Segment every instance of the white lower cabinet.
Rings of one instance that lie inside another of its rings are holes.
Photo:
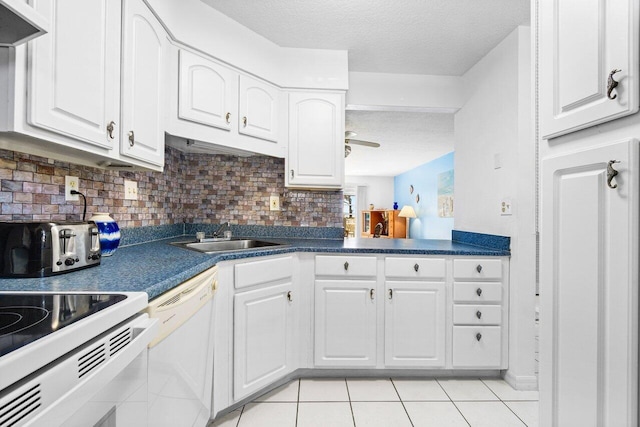
[[[508,277],[508,264],[499,259],[466,259],[455,258],[453,262],[452,347],[452,367],[458,369],[506,369],[508,365],[508,289],[506,277]]]
[[[445,290],[445,282],[429,282],[387,281],[385,295],[385,366],[441,367],[445,366],[446,307]]]
[[[294,312],[293,307],[295,295],[291,274],[284,279],[257,284],[249,290],[242,289],[233,296],[233,398],[237,401],[267,386],[294,370],[293,362],[296,350],[294,339]],[[255,268],[264,267],[269,269],[269,261],[260,261],[236,265],[236,273],[240,270],[247,271],[247,265],[256,264]],[[277,263],[278,259],[270,260]]]
[[[341,280],[315,280],[315,366],[349,366],[372,367],[376,366],[376,282],[372,280]]]
[[[304,254],[300,253],[258,258],[253,260],[224,262],[219,269],[220,284],[215,328],[216,334],[214,394],[220,403],[213,402],[217,411],[246,400],[302,369],[405,369],[444,370],[500,370],[508,368],[508,339],[509,263],[506,257],[479,258],[444,256],[411,256],[376,254]]]

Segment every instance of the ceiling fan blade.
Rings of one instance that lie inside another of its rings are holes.
[[[380,147],[380,144],[375,142],[365,141],[359,140],[347,139],[346,138],[345,143],[355,145],[360,145],[369,147],[373,147],[375,148]]]

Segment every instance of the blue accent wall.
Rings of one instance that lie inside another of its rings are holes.
[[[415,209],[417,218],[411,219],[410,232],[410,238],[417,239],[443,239],[450,240],[451,232],[454,227],[454,218],[441,218],[438,214],[438,175],[454,169],[454,151],[443,156],[404,173],[394,178],[394,199],[398,204],[400,209],[405,205],[410,205]],[[416,202],[416,195],[419,195],[420,202]],[[410,186],[413,186],[413,193],[410,193]]]

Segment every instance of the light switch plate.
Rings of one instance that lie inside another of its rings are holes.
[[[280,209],[280,203],[279,196],[270,196],[270,210],[273,211],[279,211]]]
[[[125,200],[137,200],[138,198],[138,191],[137,182],[134,181],[124,180],[124,184]]]

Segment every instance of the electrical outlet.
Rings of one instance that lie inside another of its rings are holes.
[[[280,209],[280,201],[279,196],[270,196],[270,210],[273,211],[279,211]]]
[[[501,202],[500,211],[502,216],[505,216],[512,215],[512,204],[510,199],[505,199]]]
[[[138,191],[137,182],[134,181],[124,180],[124,184],[125,200],[137,200],[138,198]]]
[[[71,190],[79,191],[79,178],[72,176],[65,176],[65,201],[79,201],[79,195],[75,194],[71,194]]]

